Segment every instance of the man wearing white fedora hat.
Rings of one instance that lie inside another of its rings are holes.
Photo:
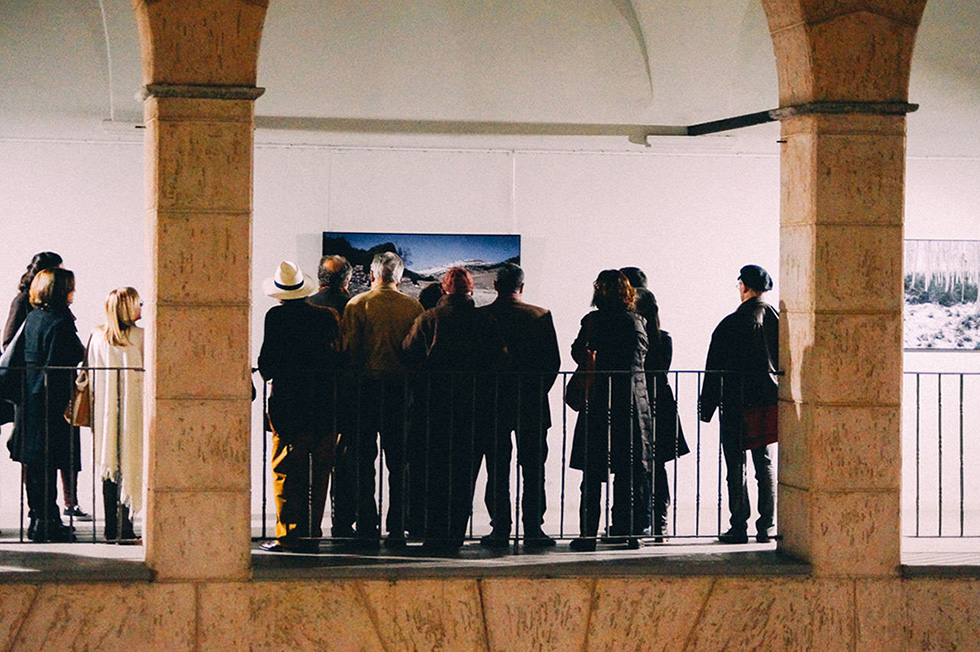
[[[305,299],[317,291],[317,283],[294,263],[285,260],[279,264],[273,277],[265,280],[262,287],[265,294],[281,301],[266,313],[263,343],[258,360],[259,370],[264,379],[273,383],[268,403],[268,416],[272,431],[272,453],[273,491],[277,508],[276,540],[262,544],[263,549],[279,552],[316,552],[322,532],[321,527],[337,436],[334,418],[337,374],[342,367],[339,318],[333,309],[310,305]]]

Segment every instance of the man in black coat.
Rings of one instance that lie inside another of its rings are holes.
[[[761,298],[772,286],[772,280],[766,270],[754,264],[741,267],[739,278],[741,304],[735,312],[724,318],[713,333],[705,367],[706,372],[699,403],[700,419],[709,422],[715,410],[720,406],[720,434],[727,471],[730,517],[730,529],[718,537],[722,543],[747,543],[747,523],[750,513],[745,464],[743,408],[773,405],[777,403],[777,386],[774,373],[778,368],[778,312]],[[771,465],[772,444],[751,450],[758,486],[759,501],[756,540],[761,543],[768,542],[773,522],[775,497]]]
[[[266,551],[316,552],[318,544],[337,435],[335,404],[338,374],[342,367],[339,319],[334,309],[311,305],[306,299],[316,288],[312,278],[304,274],[296,264],[284,260],[274,276],[263,283],[264,293],[282,302],[268,311],[265,318],[264,338],[258,360],[259,371],[264,379],[273,383],[268,403],[268,416],[272,431],[272,455],[273,491],[277,509],[276,540],[261,545]]]
[[[492,532],[480,540],[487,547],[507,547],[511,528],[510,497],[510,468],[512,453],[511,431],[517,438],[518,460],[523,476],[522,515],[525,548],[554,546],[555,540],[544,533],[541,526],[546,505],[544,482],[544,467],[547,456],[547,431],[552,423],[548,395],[556,379],[560,364],[560,354],[551,312],[546,309],[525,303],[521,299],[524,286],[524,271],[516,264],[504,264],[498,272],[494,287],[498,296],[494,302],[479,309],[495,324],[509,354],[506,370],[499,378],[496,389],[495,426],[484,448],[488,476],[485,501],[491,520]]]
[[[353,525],[356,519],[356,503],[346,498],[354,495],[357,474],[348,447],[350,437],[341,436],[337,444],[334,463],[333,480],[330,489],[332,508],[332,537],[336,539],[351,538],[355,535]],[[339,317],[343,316],[345,308],[351,297],[349,286],[352,275],[352,266],[345,257],[337,255],[325,255],[320,258],[317,273],[318,291],[305,300],[315,306],[334,309]],[[344,410],[337,415],[338,427],[342,433],[349,433],[351,422],[356,418],[352,410]],[[346,397],[337,407],[342,410],[342,405],[352,403],[353,399]]]

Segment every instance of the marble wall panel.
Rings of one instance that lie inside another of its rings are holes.
[[[901,398],[902,376],[902,321],[901,312],[872,314],[822,313],[811,315],[789,312],[781,316],[781,335],[785,334],[787,345],[780,345],[787,355],[779,361],[789,374],[788,398],[818,403],[835,403],[853,405],[882,405],[899,406]]]
[[[811,53],[813,84],[813,101],[861,101],[898,100],[907,98],[910,65],[916,27],[889,17],[863,11],[858,11],[839,15],[807,26]]]
[[[184,121],[235,122],[251,124],[253,117],[254,102],[250,100],[240,100],[170,97],[150,97],[145,101],[143,118],[147,121],[159,119],[166,121]]]
[[[249,473],[250,445],[250,397],[244,396],[237,400],[202,401],[160,399],[153,406],[154,440],[153,453],[149,460],[149,467],[156,491],[221,491],[234,490],[248,492],[251,487]],[[248,388],[243,388],[243,394],[247,394]]]
[[[856,649],[860,651],[895,650],[903,649],[907,624],[904,600],[904,590],[902,581],[896,578],[888,579],[856,579],[855,584],[855,633]]]
[[[208,2],[176,3],[142,0],[133,3],[140,35],[144,83],[253,86],[256,80],[258,51],[268,0],[212,0]]]
[[[832,642],[832,649],[846,649],[850,647],[851,632],[849,592],[845,584],[826,585],[814,583],[804,583],[800,580],[772,578],[719,578],[715,582],[687,647],[691,649],[785,650],[824,649],[820,646]]]
[[[802,560],[810,560],[812,553],[811,547],[813,543],[810,530],[812,518],[811,513],[811,493],[806,486],[796,486],[787,484],[781,477],[777,489],[777,520],[781,537],[777,544],[777,549],[783,553]]]
[[[713,580],[705,577],[679,578],[657,577],[630,579],[601,579],[597,581],[588,637],[588,649],[613,650],[682,650],[690,638],[707,599]]]
[[[252,156],[253,134],[251,125],[232,122],[178,122],[157,120],[155,126],[157,164],[155,170],[156,206],[161,210],[184,211],[226,211],[242,213],[250,213],[252,201]]]
[[[901,226],[888,227],[868,226],[838,226],[820,225],[815,228],[814,290],[810,307],[816,310],[867,312],[891,312],[900,315],[903,307],[903,230]]]
[[[917,578],[905,582],[905,615],[907,619],[905,649],[926,650],[957,650],[976,649],[980,640],[980,619],[977,615],[980,611],[980,579],[933,579]]]
[[[812,430],[809,425],[811,410],[809,405],[788,401],[781,401],[779,405],[779,441],[777,449],[779,458],[778,471],[780,481],[798,487],[807,487],[811,485],[809,460],[810,436]]]
[[[480,584],[489,650],[540,649],[583,649],[586,638],[594,581],[589,579],[565,581],[552,580],[485,579]]]
[[[818,279],[816,256],[817,254],[816,227],[811,224],[781,224],[780,229],[780,267],[779,271],[780,295],[780,313],[789,310],[799,312],[809,311],[813,308]]]
[[[13,649],[13,645],[18,634],[39,591],[39,586],[28,584],[12,584],[8,585],[0,585],[0,649],[8,650]]]
[[[13,649],[86,650],[128,649],[137,650],[195,650],[196,607],[194,586],[189,584],[157,583],[131,584],[52,584],[43,584],[13,644]]]
[[[900,492],[895,490],[871,492],[833,492],[811,491],[810,520],[807,534],[811,551],[808,560],[813,566],[814,574],[820,576],[852,576],[867,577],[896,575],[900,562]]]
[[[815,167],[812,171],[815,184],[816,218],[819,224],[836,223],[901,227],[904,218],[905,142],[904,134],[888,135],[880,133],[836,134],[820,133],[816,146]],[[819,130],[833,130],[836,123],[829,121],[813,121]],[[890,120],[897,125],[904,125],[904,116],[893,116]],[[853,128],[861,131],[863,126],[859,122]]]
[[[823,490],[886,490],[897,491],[901,490],[901,439],[895,435],[901,431],[901,408],[896,406],[872,407],[810,405],[804,410],[810,417],[807,421],[812,487]]]
[[[156,248],[153,270],[156,280],[157,302],[168,303],[224,304],[230,303],[250,304],[252,300],[250,259],[252,226],[250,213],[195,213],[158,211],[152,226]]]
[[[151,342],[156,353],[156,398],[218,398],[239,399],[244,389],[250,387],[251,377],[249,329],[250,323],[250,306],[158,306],[156,325]]]
[[[362,582],[364,598],[372,610],[385,649],[456,649],[465,650],[486,649],[488,645],[479,591],[476,580],[455,580],[434,579],[420,581]]]
[[[156,572],[158,577],[166,579],[210,579],[243,580],[251,576],[250,523],[250,496],[248,491],[196,492],[156,491],[152,485],[147,494],[146,547],[146,563]]]
[[[256,585],[249,582],[216,582],[199,584],[197,593],[199,618],[197,636],[198,650],[238,650],[255,649],[256,636],[253,632],[253,620],[257,617],[261,620],[265,615],[265,610],[261,608],[258,614],[253,612],[251,597],[256,591]]]
[[[386,649],[435,649],[423,646],[411,647],[386,647],[379,636],[379,624],[375,621],[374,606],[365,600],[359,588],[360,584],[354,581],[320,582],[256,582],[251,584],[251,597],[249,608],[252,617],[248,627],[250,648],[254,650],[353,650],[380,651]],[[410,602],[390,605],[394,610],[413,611],[417,605]]]

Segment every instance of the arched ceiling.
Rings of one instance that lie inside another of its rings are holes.
[[[774,108],[777,103],[775,64],[764,15],[759,0],[585,0],[504,2],[489,0],[273,0],[269,6],[259,61],[259,84],[268,90],[255,106],[259,125],[301,130],[290,138],[316,140],[324,119],[370,119],[682,125]],[[0,138],[89,138],[132,135],[125,129],[141,119],[139,53],[131,0],[0,0]],[[910,101],[923,105],[910,119],[910,151],[936,155],[976,155],[980,148],[980,53],[980,4],[973,0],[929,0],[916,50]],[[732,133],[735,138],[751,141],[756,128]],[[761,131],[769,145],[774,130]],[[103,122],[111,119],[121,126],[105,128]]]

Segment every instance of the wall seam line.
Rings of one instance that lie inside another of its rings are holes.
[[[691,648],[692,640],[702,620],[707,609],[707,606],[713,594],[719,578],[712,578],[708,589],[689,630],[682,649],[687,650]]]
[[[379,621],[375,611],[372,607],[365,593],[363,580],[354,580],[354,584],[356,596],[362,607],[367,613],[368,617],[374,628],[376,636],[382,648],[386,652],[390,649],[381,633]]]
[[[476,579],[477,590],[480,606],[480,610],[483,623],[483,637],[484,649],[488,651],[490,650],[490,640],[489,629],[487,619],[486,607],[483,590],[484,582],[482,578]]]
[[[588,612],[586,618],[586,622],[584,636],[581,649],[584,652],[588,652],[589,648],[589,642],[592,626],[592,621],[595,604],[597,597],[598,578],[593,578],[590,583],[590,595],[588,605]]]
[[[40,593],[44,589],[43,585],[36,585],[35,590],[31,598],[30,603],[23,613],[19,622],[14,630],[14,635],[11,637],[9,646],[5,649],[8,651],[17,649],[17,643],[21,638],[21,634],[24,626],[28,619],[29,615],[33,612]]]

